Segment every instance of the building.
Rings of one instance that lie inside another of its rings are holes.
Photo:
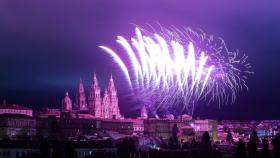
[[[80,80],[74,103],[72,107],[72,102],[67,91],[65,96],[62,100],[61,109],[47,109],[37,115],[37,134],[46,137],[56,133],[61,133],[67,136],[73,136],[77,135],[88,134],[92,132],[97,132],[105,130],[109,130],[118,132],[124,134],[133,134],[133,122],[122,119],[118,105],[117,91],[115,87],[112,75],[111,75],[108,86],[105,90],[103,97],[101,97],[100,90],[97,79],[96,74],[94,74],[92,84],[91,83],[88,99],[88,103],[87,101],[83,83],[81,79]]]
[[[5,105],[5,104],[0,106],[0,137],[1,139],[5,138],[14,139],[23,139],[32,138],[36,133],[36,120],[32,117],[33,113],[32,109],[25,107],[17,105]]]
[[[85,118],[75,118],[67,116],[66,117],[62,116],[61,117],[59,123],[59,127],[63,136],[68,137],[72,137],[80,135],[91,134],[92,134],[95,132],[101,131],[101,120],[84,117]]]
[[[63,110],[59,109],[53,109],[45,108],[44,110],[36,114],[36,117],[45,118],[54,117],[59,118],[61,114],[61,111]]]
[[[39,151],[40,153],[39,147],[39,143],[35,141],[23,141],[25,140],[16,141],[12,140],[14,141],[4,140],[6,141],[0,141],[0,157],[3,158],[12,158],[29,157],[35,157],[31,155],[38,155]]]
[[[172,128],[174,127],[175,123],[179,129],[187,124],[187,122],[186,120],[178,119],[157,119],[151,118],[153,119],[148,119],[144,120],[144,133],[152,137],[161,137],[164,139],[168,139],[171,135],[172,137]]]
[[[121,119],[103,119],[101,125],[101,129],[105,131],[115,131],[122,134],[128,135],[132,135],[133,133],[133,122],[131,120]]]
[[[133,135],[143,135],[144,133],[144,119],[140,118],[135,118],[137,119],[131,119],[131,120],[133,123]]]
[[[36,117],[36,135],[41,137],[46,138],[56,133],[58,133],[60,132],[59,123],[59,118],[55,116],[50,115],[47,117]]]
[[[88,99],[88,103],[87,101],[83,83],[81,79],[80,80],[77,93],[76,94],[75,102],[72,110],[72,102],[69,96],[68,92],[66,92],[66,94],[63,100],[62,101],[62,112],[67,112],[72,111],[76,113],[87,113],[91,114],[97,118],[115,119],[122,118],[122,116],[120,113],[118,102],[117,91],[115,87],[112,75],[111,75],[108,86],[105,90],[103,97],[101,97],[100,88],[98,84],[97,78],[95,72],[94,74],[92,84],[91,83]]]
[[[210,136],[211,138],[212,136],[212,138],[217,136],[217,122],[216,120],[212,120],[206,119],[204,120],[194,120],[194,123],[193,121],[192,125],[195,131],[197,139],[200,140],[201,137],[204,132],[209,132]]]
[[[95,116],[96,117],[102,117],[102,108],[101,110],[102,106],[102,101],[100,93],[100,88],[98,84],[97,77],[96,79],[96,75],[94,72],[94,75],[93,80],[91,85],[89,94],[88,105],[89,113]]]
[[[41,157],[40,152],[40,142],[38,141],[11,141],[5,140],[7,141],[0,141],[0,157],[3,158],[18,158]],[[117,157],[117,148],[112,147],[109,142],[108,140],[94,140],[96,141],[78,142],[69,142],[73,148],[76,155],[75,157],[80,158],[96,156],[99,153],[109,153],[113,157]],[[50,157],[55,157],[53,151],[55,150],[54,145],[51,141],[46,144],[49,145],[49,151]],[[64,150],[65,147],[63,142],[61,142],[62,148],[61,152],[65,158],[66,153],[71,151],[67,150]],[[46,157],[48,156],[46,155],[42,155]]]
[[[15,105],[0,105],[0,115],[3,114],[18,114],[30,116],[32,117],[33,116],[33,112],[32,109],[22,106],[17,105],[13,104]]]
[[[68,137],[85,134],[87,134],[94,128],[93,123],[94,125],[96,121],[92,115],[88,114],[80,114],[68,112],[61,112],[60,116],[54,115],[38,115],[36,119],[37,123],[37,135],[45,138],[51,136],[55,135],[59,135],[61,134],[67,138]]]
[[[121,116],[118,104],[117,90],[116,90],[112,76],[113,75],[111,75],[107,89],[108,93],[109,101],[108,99],[109,105],[108,109],[109,113],[109,118],[119,118],[123,117]]]
[[[113,131],[122,134],[128,135],[132,135],[133,133],[133,122],[132,120],[124,119],[104,119],[93,117],[92,115],[88,114],[80,114],[68,112],[63,112],[60,117],[51,116],[47,117],[37,117],[37,135],[45,138],[51,136],[59,135],[61,134],[66,138],[70,137],[74,137],[84,135],[95,135],[101,132],[101,133],[105,131]]]
[[[1,115],[0,116],[0,138],[5,139],[3,138],[8,138],[12,140],[21,139],[30,139],[36,136],[36,120],[32,117],[27,115],[17,114],[3,114]]]

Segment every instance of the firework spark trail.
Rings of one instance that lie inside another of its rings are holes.
[[[227,102],[231,98],[232,103],[235,99],[238,91],[242,90],[243,87],[248,88],[246,84],[246,74],[252,73],[247,69],[251,67],[246,61],[248,57],[244,55],[239,59],[238,51],[234,52],[229,52],[222,39],[219,39],[220,42],[215,42],[213,36],[208,36],[202,32],[196,32],[188,28],[186,28],[182,31],[174,27],[168,29],[162,28],[160,33],[151,33],[145,30],[135,27],[136,37],[132,37],[129,42],[125,37],[117,36],[117,42],[125,51],[129,59],[133,71],[129,71],[128,64],[112,50],[105,46],[100,46],[104,51],[111,55],[117,64],[118,64],[125,75],[130,86],[134,91],[136,95],[141,96],[142,99],[149,102],[149,107],[155,111],[161,108],[166,109],[177,106],[182,109],[189,108],[192,115],[194,108],[194,104],[201,99],[209,97],[209,101],[219,100],[219,107],[223,102]],[[177,104],[182,101],[184,104]]]

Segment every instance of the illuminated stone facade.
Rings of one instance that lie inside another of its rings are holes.
[[[117,91],[115,87],[112,75],[111,75],[108,86],[105,90],[103,97],[101,97],[100,86],[99,88],[98,82],[96,76],[96,74],[94,74],[92,84],[91,83],[88,99],[88,103],[87,101],[83,83],[81,79],[79,84],[78,89],[76,96],[74,105],[72,110],[72,102],[67,92],[66,95],[62,102],[62,110],[63,112],[72,111],[79,113],[80,112],[85,112],[93,115],[98,118],[115,119],[121,118],[123,116],[121,116],[119,108],[118,103]]]

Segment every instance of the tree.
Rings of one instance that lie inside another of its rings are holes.
[[[275,158],[278,157],[276,158],[280,157],[280,133],[278,133],[272,141],[273,147],[273,153]]]
[[[191,148],[197,148],[197,143],[195,139],[196,138],[192,138],[191,144]]]
[[[172,135],[174,138],[177,137],[178,132],[179,134],[179,129],[177,125],[178,124],[174,124],[172,130]]]
[[[210,136],[208,132],[204,132],[202,136],[201,143],[199,149],[199,155],[201,158],[204,157],[202,158],[206,157],[204,158],[209,157],[213,157],[215,153],[214,154],[214,150],[213,150],[211,145]]]
[[[71,142],[67,140],[67,141],[64,142],[64,152],[65,158],[76,158],[77,156],[72,143]]]
[[[39,145],[40,151],[40,157],[43,158],[50,158],[50,154],[51,156],[50,151],[50,146],[48,140],[44,139],[41,139],[40,142],[40,147]]]
[[[171,136],[168,141],[168,148],[170,149],[174,149],[175,148],[174,145],[175,147],[174,142],[174,137]]]
[[[259,138],[255,129],[254,128],[251,134],[250,139],[251,141],[252,139],[255,143],[259,143]]]
[[[121,157],[129,157],[129,154],[133,154],[137,152],[137,144],[139,143],[137,138],[127,137],[120,139],[119,141],[116,146],[117,146],[118,151],[118,155]]]
[[[246,147],[244,141],[241,139],[239,139],[236,152],[235,158],[247,158],[246,151]]]
[[[227,132],[226,141],[231,144],[233,143],[233,137],[230,131]]]
[[[254,139],[250,139],[250,140],[247,145],[248,155],[249,158],[257,158],[258,157],[257,148],[256,141],[255,143]]]
[[[214,142],[218,142],[219,140],[217,133],[217,131],[214,131],[213,134],[213,140]]]
[[[202,136],[201,143],[205,145],[211,145],[210,138],[210,136],[208,132],[204,132]]]
[[[52,141],[53,152],[52,157],[55,158],[62,158],[63,156],[63,150],[61,142],[58,140],[56,139]]]
[[[58,121],[55,119],[51,119],[53,120],[49,120],[51,121],[50,124],[51,128],[50,126],[51,133],[59,133],[60,131],[60,129]]]
[[[268,140],[267,139],[263,139],[262,141],[263,145],[263,147],[261,151],[261,157],[264,158],[270,158],[270,153],[269,149]]]

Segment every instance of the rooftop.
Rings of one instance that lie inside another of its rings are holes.
[[[32,118],[32,117],[27,115],[21,114],[2,114],[1,113],[0,118]]]
[[[0,109],[13,109],[26,110],[33,110],[30,108],[26,107],[14,104],[12,105],[0,105]]]

